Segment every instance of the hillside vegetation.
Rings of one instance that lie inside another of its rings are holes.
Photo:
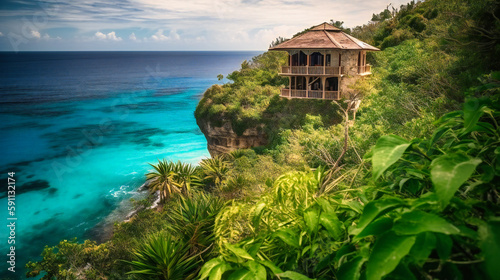
[[[500,53],[500,12],[497,1],[430,0],[385,10],[373,16],[372,23],[345,31],[383,50],[369,55],[373,76],[357,83],[352,90],[364,96],[355,120],[347,109],[348,103],[317,100],[289,100],[278,97],[279,88],[288,82],[277,74],[279,66],[285,62],[286,56],[278,52],[267,52],[242,65],[241,69],[228,75],[228,83],[208,88],[194,115],[214,123],[230,122],[235,132],[241,133],[247,128],[262,124],[272,141],[265,147],[237,151],[202,161],[199,167],[165,161],[153,163],[154,169],[149,175],[152,191],[159,191],[164,202],[159,210],[143,210],[129,222],[116,224],[113,239],[99,245],[94,242],[61,241],[60,245],[44,248],[42,261],[28,263],[29,276],[44,275],[42,279],[236,279],[498,279],[500,256],[500,75],[497,57]],[[147,200],[137,204],[150,205]]]

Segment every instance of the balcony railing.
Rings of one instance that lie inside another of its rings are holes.
[[[358,66],[358,74],[368,75],[371,74],[371,65],[368,64],[364,66]]]
[[[283,66],[282,69],[281,74],[287,74],[310,75],[340,75],[344,73],[344,70],[342,66],[337,67],[327,66]]]
[[[291,90],[287,88],[282,88],[281,91],[281,95],[282,97],[291,98],[298,98],[317,99],[338,100],[341,98],[339,91],[324,91],[324,96],[322,90],[297,90],[293,89]]]

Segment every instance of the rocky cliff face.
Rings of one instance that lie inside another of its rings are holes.
[[[208,150],[212,156],[232,151],[238,149],[251,148],[266,145],[268,142],[267,136],[263,131],[262,127],[246,129],[242,135],[237,135],[233,130],[230,122],[226,122],[220,127],[213,126],[211,123],[204,120],[198,120],[197,123],[207,140],[207,146]]]

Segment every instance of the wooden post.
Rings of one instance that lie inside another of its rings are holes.
[[[325,99],[325,89],[326,81],[326,77],[322,77],[322,99]]]
[[[322,55],[324,56],[323,63],[324,68],[323,69],[323,74],[326,74],[326,52]]]
[[[310,61],[310,56],[311,55],[307,54],[307,65],[306,63],[307,74],[309,74],[309,70],[308,72],[309,69]]]
[[[309,76],[306,76],[306,85],[305,83],[306,89],[306,98],[309,98]],[[309,61],[309,56],[308,59]]]

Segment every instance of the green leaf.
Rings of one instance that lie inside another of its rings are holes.
[[[298,248],[299,246],[299,240],[298,236],[294,233],[292,229],[288,228],[283,228],[285,229],[279,229],[279,230],[275,232],[275,236],[279,237],[282,241],[293,247]]]
[[[410,146],[410,142],[398,136],[394,135],[387,135],[379,138],[376,143],[375,147],[373,149],[372,163],[373,165],[373,176],[376,181],[379,178],[385,170],[401,158],[406,149]]]
[[[317,203],[321,206],[322,210],[328,214],[332,215],[336,215],[334,207],[332,206],[330,202],[325,199],[321,197],[320,196],[317,200]]]
[[[319,217],[318,209],[316,207],[312,207],[305,211],[304,215],[304,219],[306,224],[308,228],[308,233],[311,234],[315,233],[318,231]]]
[[[266,205],[265,203],[261,203],[257,205],[255,209],[254,214],[252,218],[253,227],[256,229],[258,229],[261,219],[261,217],[263,213],[263,209],[264,209]]]
[[[473,159],[461,154],[447,154],[434,159],[431,164],[431,179],[443,208],[447,205],[456,192],[463,183],[468,180],[473,173],[476,167],[482,161],[478,158]]]
[[[284,272],[277,266],[272,262],[267,260],[258,260],[256,261],[270,269],[274,274],[279,274]]]
[[[299,273],[291,271],[286,271],[286,272],[278,274],[278,276],[294,280],[314,280],[310,278]]]
[[[500,274],[500,267],[499,263],[500,259],[500,219],[496,217],[496,220],[491,220],[486,224],[479,227],[480,247],[485,260],[486,270],[489,275],[492,279],[496,279]]]
[[[462,131],[462,135],[463,134],[470,132],[474,127],[486,110],[488,108],[478,99],[472,99],[465,102],[463,111],[464,113],[464,127]]]
[[[410,254],[421,267],[424,264],[433,250],[435,249],[436,245],[436,237],[434,233],[428,232],[423,232],[425,233],[420,233],[417,237],[415,244],[411,249]]]
[[[245,268],[241,268],[231,273],[227,279],[228,280],[252,280],[256,279],[253,277],[255,277],[254,273]]]
[[[260,279],[265,280],[267,279],[267,275],[265,267],[260,264],[257,262],[254,261],[250,261],[244,264],[245,268],[246,267],[253,273],[254,277],[253,279],[257,279],[256,280]]]
[[[335,240],[342,240],[343,234],[344,233],[343,224],[339,221],[337,217],[323,212],[320,216],[320,223],[328,232]]]
[[[393,271],[397,266],[403,257],[407,255],[415,242],[416,238],[415,236],[400,236],[391,231],[390,231],[380,237],[380,238],[375,244],[371,255],[367,265],[366,276],[367,274],[367,280],[378,280]]]
[[[210,272],[209,276],[209,280],[220,280],[225,272],[232,269],[232,267],[230,264],[226,263],[221,263],[213,268]]]
[[[359,239],[372,235],[380,235],[391,229],[393,225],[393,222],[391,218],[386,217],[382,217],[374,221],[367,226],[358,234],[355,237],[356,240]]]
[[[357,227],[350,232],[355,235],[359,233],[375,219],[380,216],[396,208],[404,206],[404,202],[402,200],[395,198],[385,198],[387,199],[382,199],[369,202],[365,207],[361,216],[358,223]]]
[[[394,280],[416,280],[416,278],[409,268],[408,267],[404,262],[400,262],[400,264],[390,273],[388,277],[386,277],[387,279]]]
[[[208,277],[210,273],[211,270],[218,265],[225,262],[224,261],[220,256],[219,258],[215,258],[210,260],[203,265],[199,273],[200,277],[199,279],[202,280]]]
[[[366,260],[363,257],[359,256],[355,258],[348,262],[343,264],[338,270],[337,275],[337,279],[342,280],[360,279],[361,271],[362,266]]]
[[[451,254],[451,250],[452,248],[453,242],[450,236],[443,234],[439,234],[439,233],[435,235],[437,239],[436,250],[441,260],[448,260]]]
[[[254,258],[243,249],[229,243],[225,242],[224,245],[224,246],[232,252],[237,256],[243,258],[243,259],[254,260]]]
[[[403,235],[415,235],[424,232],[434,232],[446,234],[450,235],[453,234],[459,234],[460,230],[456,227],[444,219],[436,215],[428,213],[421,211],[414,211],[403,214],[401,218],[395,222],[393,229],[396,233]]]

